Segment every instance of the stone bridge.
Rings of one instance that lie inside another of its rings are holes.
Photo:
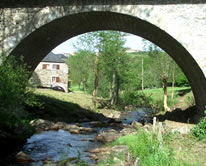
[[[206,41],[206,5],[203,0],[157,0],[112,0],[63,0],[59,1],[53,0],[30,0],[26,1],[22,0],[11,1],[5,0],[0,1],[0,14],[1,28],[0,35],[1,49],[8,54],[18,57],[23,56],[26,63],[30,66],[33,71],[40,61],[54,48],[66,40],[83,33],[100,30],[116,30],[125,32],[140,36],[152,42],[157,45],[170,55],[177,63],[188,78],[194,94],[199,114],[202,114],[206,103],[206,49],[205,45]]]

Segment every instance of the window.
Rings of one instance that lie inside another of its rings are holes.
[[[43,68],[42,66],[43,69],[48,69],[49,68],[49,64],[43,64]]]
[[[59,70],[60,69],[60,65],[56,64],[53,64],[52,67],[52,69]]]
[[[52,81],[53,83],[60,82],[60,78],[58,77],[52,77]]]

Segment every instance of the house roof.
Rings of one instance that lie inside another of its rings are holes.
[[[64,59],[68,58],[62,54],[55,54],[52,52],[51,52],[41,61],[44,62],[54,62],[61,63],[65,63]]]

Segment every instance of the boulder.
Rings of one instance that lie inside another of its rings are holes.
[[[166,119],[163,123],[165,128],[170,129],[173,133],[175,132],[179,132],[181,134],[186,134],[190,132],[190,131],[194,126],[194,124],[190,124],[178,122],[167,120]]]
[[[80,132],[80,130],[78,129],[71,129],[68,131],[72,134],[79,134]]]
[[[24,152],[20,151],[20,152],[16,154],[16,162],[22,164],[24,164],[29,163],[33,161],[31,157],[30,157],[26,154]]]
[[[120,135],[118,131],[112,129],[108,130],[109,131],[99,133],[96,137],[96,140],[100,142],[105,143],[111,142],[115,140],[120,137]]]
[[[143,126],[142,123],[136,122],[138,121],[133,121],[131,124],[132,127],[135,128],[141,128]]]
[[[98,163],[109,160],[109,159],[111,155],[109,154],[113,154],[114,156],[114,160],[118,162],[115,162],[116,166],[118,165],[119,158],[118,160],[119,153],[120,154],[126,157],[127,157],[128,153],[128,147],[125,145],[115,145],[117,146],[109,147],[102,147],[88,150],[89,154],[90,152],[89,157],[92,159],[97,160],[97,164]],[[124,163],[126,164],[125,161]]]
[[[39,132],[46,131],[51,129],[54,125],[54,123],[50,121],[41,119],[34,119],[36,120],[32,120],[30,123],[30,125],[34,127],[38,133]]]
[[[120,135],[123,136],[135,134],[137,133],[137,130],[132,128],[124,128],[124,129],[120,131]]]
[[[97,132],[95,130],[91,128],[82,127],[78,128],[80,129],[80,133],[83,134]]]

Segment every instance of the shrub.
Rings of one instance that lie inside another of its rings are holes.
[[[29,81],[28,81],[31,74],[28,70],[27,72],[27,67],[24,63],[23,65],[23,59],[19,62],[16,61],[14,57],[11,56],[7,58],[3,58],[2,63],[0,66],[0,110],[3,111],[8,111],[17,114],[23,110],[23,106],[24,104],[31,105],[35,103],[34,95],[33,95],[31,87],[29,85]]]
[[[132,135],[126,136],[121,137],[111,144],[114,145],[128,145],[129,150],[134,160],[138,157],[139,159],[138,165],[143,166],[174,166],[185,165],[187,164],[182,161],[176,160],[173,151],[174,150],[163,144],[162,148],[160,148],[160,145],[156,135],[146,133],[145,131],[141,130],[140,129],[136,135]]]
[[[7,133],[9,133],[8,139],[11,139],[11,137],[15,139],[15,141],[25,141],[25,139],[31,136],[34,132],[35,131],[33,127],[29,124],[29,120],[24,120],[19,118],[15,115],[9,112],[0,111],[0,129]]]
[[[206,140],[206,109],[205,112],[205,117],[203,117],[200,121],[192,130],[192,135],[196,137],[201,140],[204,139]]]
[[[150,105],[151,99],[152,101],[151,97],[144,94],[140,92],[136,91],[127,91],[123,92],[123,93],[120,98],[121,98],[121,103],[124,105],[131,105],[136,106],[140,105],[142,106],[146,106]]]
[[[195,101],[194,97],[192,93],[190,93],[190,95],[189,93],[185,99],[185,101],[188,107],[191,107],[195,105]]]

